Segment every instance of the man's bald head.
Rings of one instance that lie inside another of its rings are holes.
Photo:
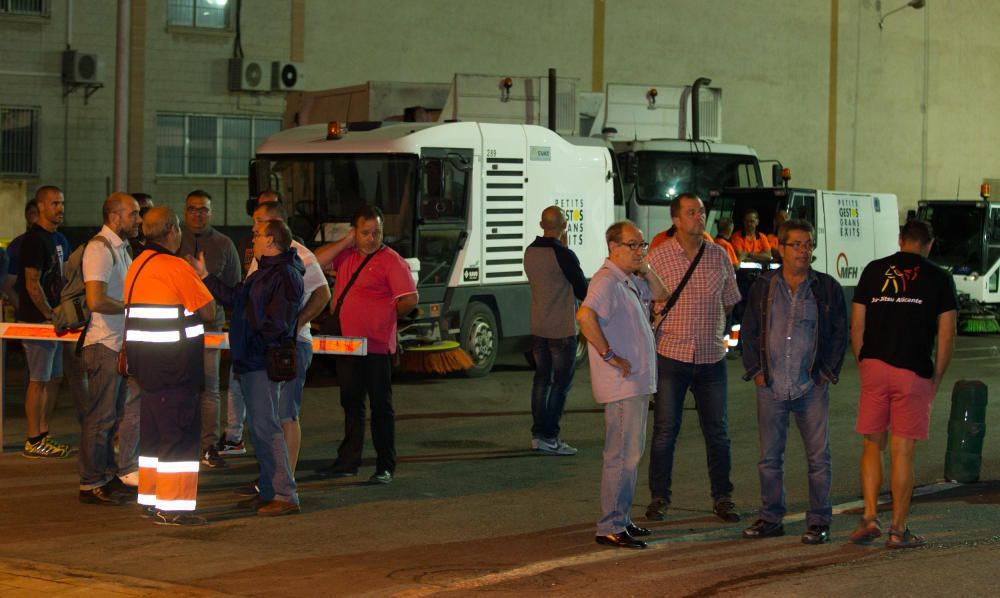
[[[169,206],[157,206],[150,209],[143,218],[143,233],[148,241],[162,245],[170,249],[165,243],[170,235],[171,231],[179,229],[179,220],[175,212]]]
[[[270,220],[286,221],[286,213],[281,203],[273,201],[268,202],[259,203],[253,214],[254,222]]]
[[[557,206],[551,206],[544,209],[541,216],[540,227],[544,230],[544,236],[559,237],[566,228],[567,221],[563,210]]]
[[[102,212],[103,220],[105,224],[110,224],[110,217],[115,212],[132,206],[131,202],[135,201],[134,197],[128,193],[120,192],[114,192],[105,201],[103,205]]]
[[[267,203],[276,202],[281,203],[281,198],[279,193],[275,191],[271,190],[267,190],[262,192],[258,196],[257,202],[258,206]]]

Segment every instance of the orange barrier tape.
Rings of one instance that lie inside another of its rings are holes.
[[[69,332],[61,336],[57,336],[52,325],[46,324],[0,323],[0,340],[54,340],[64,342],[76,342],[81,332]],[[312,341],[314,354],[350,355],[357,356],[367,355],[367,342],[366,338],[354,337],[314,336]],[[224,350],[229,349],[228,334],[221,332],[206,332],[204,337],[206,349]]]

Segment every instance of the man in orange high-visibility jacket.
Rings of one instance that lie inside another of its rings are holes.
[[[138,499],[144,514],[160,525],[202,525],[206,520],[195,514],[200,453],[200,417],[199,392],[203,382],[204,322],[213,321],[215,314],[215,304],[209,291],[186,261],[174,255],[180,246],[181,237],[178,217],[169,207],[151,208],[144,217],[145,250],[132,262],[125,279],[126,326],[126,350],[130,374],[134,375],[142,392],[140,424],[139,480]]]

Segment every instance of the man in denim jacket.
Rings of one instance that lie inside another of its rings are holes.
[[[830,493],[832,477],[828,414],[829,384],[837,382],[848,342],[847,312],[842,288],[834,278],[811,269],[812,252],[815,247],[813,227],[807,221],[793,220],[781,225],[778,236],[782,267],[761,276],[751,288],[742,322],[744,379],[756,383],[760,448],[759,473],[762,503],[758,520],[742,533],[745,538],[761,538],[784,535],[782,520],[786,510],[783,476],[783,466],[789,414],[794,414],[808,460],[809,508],[806,517],[807,530],[800,539],[806,544],[821,544],[829,540],[829,528],[832,516]]]

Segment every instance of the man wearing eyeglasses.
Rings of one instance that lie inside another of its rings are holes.
[[[240,257],[232,240],[212,227],[212,198],[208,192],[200,189],[190,192],[185,201],[184,226],[178,255],[195,257],[204,252],[206,269],[228,287],[232,287],[241,281]],[[204,389],[201,394],[201,438],[202,464],[210,468],[225,467],[225,462],[217,451],[220,408],[220,351],[206,349],[204,355]],[[222,330],[225,323],[225,309],[217,303],[215,322],[206,325],[207,330]]]
[[[790,220],[779,226],[777,241],[782,267],[765,273],[751,286],[742,323],[744,380],[753,380],[756,387],[760,450],[758,467],[762,502],[757,521],[743,531],[743,538],[757,539],[784,535],[782,520],[787,510],[783,482],[783,463],[790,415],[794,415],[808,462],[809,508],[806,514],[806,530],[800,538],[803,544],[821,544],[828,541],[832,512],[830,496],[832,477],[829,431],[829,384],[837,382],[848,343],[846,304],[841,286],[834,278],[811,269],[814,235],[812,224],[802,220]]]
[[[649,400],[657,385],[654,338],[649,324],[650,302],[667,300],[667,292],[657,273],[646,262],[645,253],[648,246],[641,230],[627,220],[613,224],[605,233],[610,255],[592,279],[585,299],[577,314],[577,321],[589,344],[592,389],[595,401],[604,406],[606,431],[601,482],[601,503],[603,515],[597,525],[596,543],[609,546],[638,549],[646,548],[647,544],[637,538],[651,534],[650,530],[634,525],[630,516],[638,469],[644,446]]]
[[[670,206],[672,219],[678,233],[649,254],[649,263],[663,281],[666,288],[678,295],[672,308],[657,326],[657,362],[658,378],[649,469],[649,482],[652,499],[645,512],[649,520],[663,520],[670,504],[674,449],[680,430],[684,399],[689,388],[693,393],[707,450],[713,512],[726,522],[740,521],[731,497],[734,488],[730,479],[731,451],[727,419],[727,381],[724,338],[727,315],[740,299],[733,268],[725,251],[718,245],[704,240],[706,216],[702,200],[693,194],[681,194]],[[690,268],[690,276],[685,285],[678,290]]]

